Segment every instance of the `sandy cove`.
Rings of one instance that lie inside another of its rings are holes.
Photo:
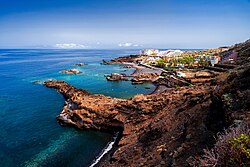
[[[150,93],[148,94],[155,94],[163,92],[163,91],[172,89],[163,83],[159,84],[157,81],[161,76],[162,70],[158,68],[151,68],[136,64],[137,63],[125,62],[119,62],[119,64],[124,65],[124,68],[134,68],[135,70],[132,74],[128,75],[118,74],[114,73],[106,77],[108,79],[106,80],[114,81],[118,81],[123,80],[128,81],[130,77],[131,79],[132,77],[131,82],[133,84],[141,84],[145,82],[150,82],[154,84],[156,86],[154,90]],[[109,78],[110,77],[112,78]]]
[[[134,67],[135,69],[135,71],[130,75],[133,77],[137,77],[141,75],[142,74],[157,74],[156,77],[156,78],[151,79],[150,82],[155,83],[153,82],[157,83],[154,81],[158,80],[162,72],[162,70],[160,69],[154,69],[143,66],[133,63],[123,63],[127,65],[131,65],[133,69]],[[148,94],[158,94],[162,92],[167,90],[171,90],[172,88],[167,87],[166,85],[160,84],[155,84],[155,86],[156,86],[154,90],[150,93]]]

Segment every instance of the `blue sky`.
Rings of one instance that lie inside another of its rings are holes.
[[[0,0],[0,48],[103,48],[147,48],[151,47],[158,48],[208,48],[234,44],[238,42],[242,42],[250,38],[250,0],[145,0]]]

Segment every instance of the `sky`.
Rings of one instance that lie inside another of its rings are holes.
[[[229,45],[244,41],[250,38],[250,0],[0,0],[0,48],[48,48],[93,49],[104,48],[102,49],[139,48],[188,48],[192,49],[205,48],[210,48]]]

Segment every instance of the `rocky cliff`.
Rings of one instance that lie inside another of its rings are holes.
[[[66,101],[62,111],[58,118],[61,123],[65,125],[72,125],[81,129],[88,129],[110,131],[121,131],[122,135],[117,145],[117,148],[111,156],[111,157],[101,162],[100,166],[188,166],[195,156],[202,154],[204,148],[212,146],[214,142],[213,136],[218,132],[236,122],[249,122],[250,110],[250,64],[247,61],[239,63],[239,66],[219,75],[214,82],[197,86],[184,86],[180,88],[168,90],[160,94],[150,95],[137,95],[131,99],[125,100],[98,95],[93,95],[82,89],[78,89],[63,81],[49,81],[44,83],[45,86],[55,89],[65,97]],[[236,50],[240,53],[241,50]]]

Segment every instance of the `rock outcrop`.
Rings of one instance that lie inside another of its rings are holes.
[[[153,82],[155,86],[156,85],[163,85],[169,88],[175,88],[185,86],[191,86],[191,84],[182,78],[176,76],[170,75],[168,76],[163,76]]]
[[[104,61],[100,64],[108,65],[106,64],[123,64],[125,62],[130,62],[128,63],[136,62],[140,59],[140,55],[132,55],[128,56],[125,56],[112,59],[110,61],[102,60]]]
[[[108,81],[119,81],[123,80],[124,81],[128,81],[129,78],[124,74],[112,73],[111,75],[107,75],[106,78]]]
[[[78,128],[83,129],[89,129],[109,131],[115,131],[118,129],[122,129],[123,125],[119,120],[115,118],[118,112],[114,107],[115,104],[122,101],[121,99],[112,98],[101,95],[93,95],[86,91],[81,89],[78,89],[63,81],[48,81],[43,84],[50,88],[54,88],[65,97],[66,101],[61,114],[57,118],[61,124],[66,125],[72,125]]]
[[[60,72],[67,74],[81,74],[82,72],[76,69],[70,69],[68,70],[63,70]]]
[[[76,66],[85,66],[89,64],[84,63],[77,63],[73,65]]]
[[[140,74],[133,76],[132,83],[136,84],[137,83],[151,82],[158,79],[159,78],[159,74],[157,73],[140,73]]]
[[[132,65],[127,65],[123,66],[123,68],[134,68],[134,66]]]

